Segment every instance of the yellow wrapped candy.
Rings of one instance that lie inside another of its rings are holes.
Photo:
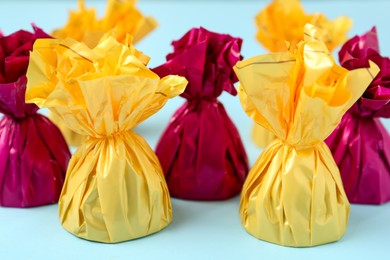
[[[350,29],[352,25],[351,19],[347,17],[339,17],[332,21],[328,20],[322,13],[308,14],[305,13],[299,0],[274,0],[254,18],[258,28],[256,37],[261,44],[267,49],[272,52],[277,52],[286,51],[288,47],[287,41],[291,45],[290,48],[294,49],[297,43],[303,40],[304,33],[303,28],[306,23],[310,23],[322,29],[324,42],[330,52],[339,45],[343,43],[347,40],[347,33]],[[275,136],[264,128],[256,124],[252,128],[252,139],[259,147],[264,148],[274,140]]]
[[[143,138],[132,131],[135,126],[158,111],[169,99],[182,93],[188,81],[178,76],[168,76],[160,79],[158,75],[148,69],[139,58],[144,61],[149,59],[131,46],[130,38],[123,44],[111,37],[107,37],[99,45],[92,49],[70,38],[65,40],[49,39],[40,39],[35,42],[27,74],[28,81],[26,93],[26,101],[35,103],[40,107],[47,107],[71,129],[79,134],[88,136],[72,157],[68,169],[64,186],[59,201],[59,217],[64,228],[75,235],[90,240],[111,243],[134,239],[159,231],[170,223],[172,217],[170,198],[162,170],[157,157]]]
[[[86,8],[83,0],[79,0],[79,11],[70,11],[69,20],[62,28],[53,31],[52,34],[55,38],[61,39],[65,39],[69,37],[79,41],[85,42],[90,48],[94,48],[104,36],[108,32],[120,42],[125,42],[127,33],[133,36],[133,44],[139,41],[158,25],[154,18],[143,16],[139,10],[135,8],[136,0],[108,0],[105,16],[100,19],[98,19],[94,8]],[[80,145],[85,136],[81,136],[67,128],[64,123],[50,112],[49,117],[60,129],[69,145],[74,146]]]
[[[61,28],[55,30],[51,33],[55,38],[64,39],[69,37],[79,41],[85,42],[88,46],[92,48],[96,46],[105,33],[113,29],[115,37],[118,41],[123,42],[126,40],[126,35],[129,34],[133,36],[133,44],[139,41],[157,26],[157,23],[155,19],[151,17],[145,17],[135,6],[137,0],[107,0],[106,14],[100,19],[98,19],[94,8],[86,8],[84,0],[79,0],[79,11],[70,11],[69,19],[67,23]]]
[[[255,237],[277,244],[296,247],[314,246],[338,240],[343,235],[348,221],[349,211],[349,203],[344,191],[338,169],[330,151],[323,141],[334,129],[350,106],[359,98],[378,71],[376,65],[372,63],[371,68],[349,71],[336,65],[331,55],[324,44],[320,30],[312,25],[307,24],[304,31],[305,35],[303,42],[297,44],[297,48],[288,52],[274,53],[258,56],[236,64],[235,71],[240,81],[239,90],[240,100],[245,111],[254,121],[273,133],[277,138],[265,150],[255,163],[247,178],[242,191],[240,205],[240,216],[244,228]]]

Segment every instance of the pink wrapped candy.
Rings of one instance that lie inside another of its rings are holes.
[[[217,98],[224,90],[233,95],[237,94],[233,84],[238,81],[232,67],[241,59],[240,52],[242,40],[227,35],[210,32],[203,28],[193,28],[180,39],[173,42],[174,52],[168,55],[166,63],[153,70],[160,76],[174,74],[186,77],[188,81],[187,88],[181,96],[187,100],[175,113],[157,145],[156,153],[161,162],[171,195],[178,198],[198,200],[220,200],[230,198],[240,192],[248,171],[248,164],[246,154],[238,132],[222,105]]]
[[[379,66],[380,70],[379,74],[375,77],[363,95],[351,108],[345,115],[335,131],[325,140],[332,152],[336,162],[339,166],[344,187],[350,203],[373,204],[381,204],[390,200],[390,137],[387,131],[378,118],[383,117],[390,118],[390,59],[379,54],[379,48],[375,26],[372,30],[361,36],[355,36],[344,44],[339,53],[339,59],[342,66],[350,70],[358,68],[369,67],[369,60],[373,61]]]
[[[29,54],[36,39],[51,37],[40,29],[34,26],[34,33],[23,31],[18,31],[8,36],[0,36],[0,113],[4,114],[0,121],[0,206],[15,207],[30,207],[48,204],[57,202],[62,188],[70,155],[68,147],[60,131],[51,121],[41,114],[37,114],[38,107],[34,104],[25,104],[26,75],[29,59]]]

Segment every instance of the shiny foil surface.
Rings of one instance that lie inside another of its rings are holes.
[[[51,121],[44,116],[37,113],[38,108],[35,104],[25,104],[26,72],[29,60],[29,52],[32,48],[34,41],[39,38],[46,38],[50,37],[39,28],[33,25],[34,33],[21,30],[7,36],[0,36],[0,113],[4,114],[0,121],[0,206],[11,207],[32,207],[55,203],[57,202],[64,182],[66,169],[70,158],[70,152],[60,131]]]
[[[210,32],[203,28],[193,28],[180,39],[173,42],[174,52],[168,55],[166,63],[153,70],[161,76],[175,74],[186,77],[189,83],[182,96],[187,100],[176,112],[171,119],[169,124],[159,141],[156,148],[156,153],[162,165],[171,196],[184,199],[199,200],[224,200],[236,195],[240,192],[248,171],[248,163],[245,151],[237,129],[227,114],[223,105],[217,99],[223,90],[233,95],[237,94],[233,84],[238,81],[232,68],[241,58],[240,51],[242,40],[227,35]]]
[[[323,141],[334,129],[340,121],[343,115],[362,94],[371,80],[379,71],[373,62],[370,69],[360,69],[349,71],[336,65],[322,38],[321,30],[312,25],[306,24],[304,40],[288,52],[274,53],[258,56],[236,64],[235,69],[240,81],[239,94],[244,111],[256,122],[271,131],[277,138],[265,150],[251,169],[242,191],[239,212],[243,226],[251,234],[257,238],[281,245],[297,247],[313,246],[336,241],[344,234],[348,222],[349,212],[349,203],[344,191],[339,171],[330,151]]]
[[[352,26],[352,20],[347,17],[339,17],[333,20],[329,20],[323,13],[306,14],[299,0],[273,0],[269,5],[258,13],[255,20],[258,30],[256,36],[257,40],[261,43],[264,48],[272,52],[278,52],[285,51],[289,48],[293,48],[299,42],[303,40],[304,32],[304,24],[310,23],[320,28],[323,32],[323,39],[329,51],[331,51],[347,40],[347,33]],[[252,139],[255,144],[261,148],[268,146],[276,137],[270,132],[262,126],[255,124],[252,130]]]
[[[128,34],[132,35],[134,44],[139,41],[157,27],[157,21],[152,17],[145,17],[136,7],[136,0],[107,0],[107,4],[104,16],[100,18],[97,15],[95,8],[86,8],[84,0],[78,0],[79,6],[78,10],[70,12],[68,21],[63,27],[53,31],[52,34],[55,38],[64,39],[70,37],[78,41],[86,43],[90,48],[94,48],[99,42],[105,33],[109,33],[121,42],[125,42]],[[64,122],[58,119],[55,114],[49,113],[50,118],[61,130],[68,144],[76,147],[80,145],[85,137],[69,129]]]
[[[362,96],[345,115],[339,125],[326,141],[333,154],[336,162],[339,166],[345,190],[349,200],[353,203],[368,204],[381,204],[390,201],[390,136],[379,119],[381,117],[390,118],[390,58],[380,56],[376,28],[371,28],[373,29],[363,35],[354,37],[344,44],[339,53],[340,64],[347,69],[352,69],[368,67],[370,61],[374,62],[380,68],[380,72],[369,85],[367,89]]]
[[[183,92],[187,82],[184,78],[176,76],[168,76],[161,78],[147,68],[144,64],[148,57],[137,51],[132,45],[129,37],[125,43],[121,43],[109,35],[92,50],[84,44],[71,39],[61,40],[39,40],[35,44],[27,74],[28,80],[26,100],[48,108],[63,120],[69,128],[78,133],[88,136],[75,152],[70,161],[64,186],[59,202],[59,217],[63,227],[75,235],[85,239],[108,243],[120,242],[145,236],[161,230],[171,222],[172,216],[169,194],[161,167],[155,154],[143,138],[132,131],[134,127],[158,111],[168,99],[177,96]]]

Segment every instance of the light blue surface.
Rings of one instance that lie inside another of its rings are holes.
[[[349,225],[343,238],[338,242],[313,248],[297,249],[278,246],[258,240],[247,234],[241,226],[238,215],[239,197],[223,202],[192,202],[173,199],[174,221],[168,228],[152,236],[123,243],[110,245],[90,242],[78,238],[66,232],[60,225],[57,215],[57,205],[26,209],[0,208],[0,259],[238,259],[388,259],[390,236],[390,204],[382,206],[368,206],[352,205]],[[253,17],[268,2],[264,1],[146,1],[139,2],[139,8],[146,14],[155,17],[160,26],[136,47],[152,58],[149,66],[153,67],[163,62],[166,54],[172,50],[169,42],[182,36],[186,31],[195,26],[203,26],[207,29],[242,37],[244,41],[242,52],[245,58],[266,52],[254,39],[255,29]],[[322,11],[331,18],[346,14],[354,19],[354,26],[349,36],[360,34],[370,29],[372,25],[377,25],[383,55],[390,55],[390,33],[388,33],[390,2],[384,1],[304,1],[306,12]],[[6,35],[21,28],[30,29],[29,23],[33,22],[47,31],[63,25],[67,18],[67,10],[76,8],[76,1],[0,1],[0,27]],[[251,142],[249,138],[251,120],[244,114],[237,98],[224,94],[221,99],[231,117],[238,127],[245,144],[252,165],[261,152]],[[137,129],[153,147],[172,114],[183,101],[180,97],[169,102],[165,108]],[[86,1],[89,6],[96,4],[100,14],[104,12],[105,1]],[[386,126],[390,130],[390,124],[386,121]]]

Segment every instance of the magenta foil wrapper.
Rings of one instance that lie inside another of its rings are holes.
[[[362,36],[356,36],[345,43],[339,53],[339,57],[341,65],[349,70],[359,68],[368,67],[369,60],[373,61],[379,66],[380,70],[379,74],[375,77],[363,95],[352,107],[345,115],[339,125],[334,131],[326,140],[326,142],[332,152],[336,162],[339,167],[343,183],[347,196],[351,203],[367,204],[381,204],[390,201],[390,137],[387,131],[379,119],[381,117],[390,118],[390,59],[379,54],[379,47],[377,37],[376,29],[374,28]]]
[[[227,114],[223,105],[216,99],[224,90],[233,95],[237,94],[233,84],[238,81],[232,68],[237,61],[241,59],[240,52],[242,40],[228,35],[214,33],[201,28],[193,28],[180,39],[173,42],[174,52],[168,55],[166,63],[153,70],[161,76],[172,74],[186,77],[189,83],[185,91],[181,96],[188,100],[177,110],[159,141],[156,149],[156,153],[161,163],[168,185],[170,193],[173,197],[196,200],[220,200],[230,198],[240,192],[248,171],[248,164],[245,151],[237,129]]]
[[[0,111],[3,115],[0,121],[0,206],[13,207],[30,207],[54,203],[58,200],[64,180],[68,162],[70,158],[70,153],[66,143],[60,131],[51,121],[41,114],[37,114],[38,107],[33,104],[25,104],[26,74],[29,58],[29,53],[32,48],[35,39],[51,37],[40,29],[34,26],[34,33],[19,31],[8,36],[0,36]]]

